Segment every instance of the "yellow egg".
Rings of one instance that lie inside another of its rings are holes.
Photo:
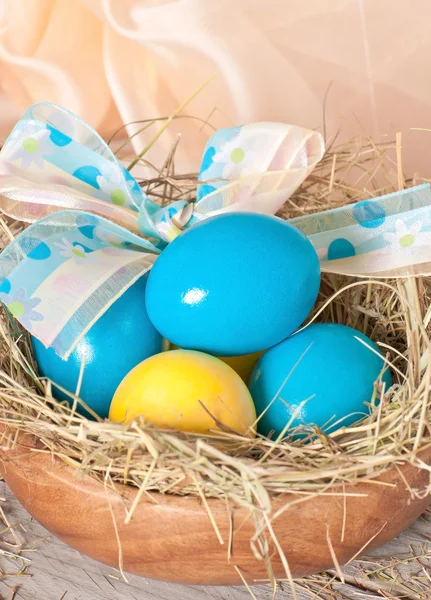
[[[204,433],[211,429],[217,429],[217,422],[239,433],[250,434],[250,427],[255,423],[256,415],[253,401],[246,385],[233,369],[215,357],[200,352],[188,350],[173,350],[154,355],[138,365],[123,379],[114,396],[110,409],[109,417],[112,421],[126,423],[141,415],[145,421],[160,427],[200,433]]]
[[[264,351],[255,353],[241,356],[227,357],[220,357],[218,358],[228,365],[247,383],[248,381],[254,366],[257,361],[264,352]]]
[[[255,364],[260,357],[266,351],[262,351],[250,354],[241,356],[225,357],[216,357],[231,367],[234,371],[238,373],[245,383],[248,383],[249,378]],[[169,345],[173,349],[178,349],[178,347],[173,344]]]

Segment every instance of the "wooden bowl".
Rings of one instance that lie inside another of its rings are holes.
[[[253,521],[245,508],[234,508],[232,555],[228,563],[228,549],[230,521],[225,502],[209,498],[208,503],[225,543],[220,543],[200,500],[194,497],[177,497],[152,493],[143,495],[129,525],[123,524],[126,513],[138,491],[128,486],[117,485],[119,494],[87,476],[78,479],[73,469],[49,454],[34,451],[35,439],[21,436],[19,445],[13,450],[1,453],[0,471],[16,497],[36,520],[66,543],[91,557],[115,567],[119,565],[119,551],[113,518],[116,522],[121,545],[125,571],[167,581],[191,584],[241,584],[235,564],[248,582],[267,578],[266,566],[252,555],[250,539],[254,533]],[[332,488],[324,495],[292,505],[273,521],[273,529],[283,549],[294,578],[317,573],[334,565],[328,542],[328,533],[339,564],[345,563],[360,551],[369,550],[393,538],[406,528],[427,508],[431,498],[412,499],[407,487],[423,491],[429,483],[429,472],[402,463],[370,482],[344,486],[346,495],[343,500],[341,488]],[[276,577],[286,577],[277,549],[270,548]],[[299,498],[291,493],[273,499],[274,511]],[[431,466],[431,447],[420,454],[423,461]]]

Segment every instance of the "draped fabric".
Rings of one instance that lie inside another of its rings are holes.
[[[216,78],[188,107],[185,114],[210,121],[216,129],[254,121],[282,121],[314,129],[323,125],[323,99],[330,84],[325,110],[327,133],[340,129],[343,137],[358,133],[372,134],[376,139],[389,139],[399,130],[404,132],[404,163],[406,170],[424,172],[431,147],[431,135],[422,132],[408,133],[411,127],[429,127],[431,88],[428,77],[431,49],[428,21],[431,13],[429,0],[170,0],[3,0],[0,9],[0,137],[4,139],[14,123],[28,106],[37,101],[51,101],[66,107],[86,120],[104,136],[109,136],[117,127],[135,120],[169,115],[214,71]],[[183,133],[189,143],[182,144],[178,157],[178,169],[183,172],[197,170],[204,145],[211,132],[196,119],[184,118],[175,123],[148,157],[156,163],[166,156],[166,151],[178,133]],[[155,130],[149,130],[135,139],[137,149]],[[127,133],[136,132],[136,126],[130,125]]]
[[[316,128],[329,136],[341,129],[341,139],[359,132],[373,135],[376,141],[390,140],[398,130],[427,126],[431,105],[428,69],[430,46],[427,15],[431,15],[429,0],[148,0],[5,0],[0,5],[0,133],[3,142],[23,111],[27,111],[9,136],[0,156],[0,210],[33,225],[3,252],[0,262],[0,300],[28,330],[65,357],[84,333],[137,278],[150,269],[160,250],[186,226],[224,210],[243,210],[274,213],[314,167],[324,149]],[[428,184],[403,192],[293,221],[309,238],[319,255],[323,271],[364,276],[387,276],[431,273],[431,192]],[[125,123],[124,137],[132,135],[135,151],[139,151],[151,140],[160,124],[144,129],[140,121],[170,115],[214,72],[216,77],[186,108],[145,156],[159,167],[180,133],[184,139],[176,156],[176,170],[182,173],[200,170],[196,205],[188,208],[184,202],[161,209],[145,196],[132,175],[119,163],[93,127],[106,139]],[[431,135],[419,130],[403,137],[404,169],[427,174]],[[81,120],[52,105],[53,101],[73,111]],[[47,269],[34,268],[35,261]]]

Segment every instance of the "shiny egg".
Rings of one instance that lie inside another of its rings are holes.
[[[145,307],[145,294],[147,279],[146,274],[130,287],[106,312],[91,328],[78,344],[66,362],[62,360],[52,348],[46,348],[37,338],[32,338],[32,345],[40,376],[48,378],[71,393],[76,393],[82,361],[84,361],[83,377],[79,396],[96,414],[105,419],[108,415],[111,401],[117,387],[127,373],[140,362],[162,350],[162,338],[149,320]],[[70,401],[70,397],[53,385],[52,392],[57,399]],[[78,407],[78,410],[88,416],[88,412]]]
[[[219,428],[226,428],[242,434],[254,435],[253,425],[256,417],[254,405],[247,386],[233,369],[220,360],[204,353],[187,350],[171,350],[151,357],[139,364],[123,379],[114,396],[108,417],[115,422],[128,423],[139,415],[146,422],[163,428],[200,433]]]
[[[158,331],[177,346],[207,352],[215,356],[237,356],[258,352],[279,342],[300,326],[313,307],[319,290],[320,270],[317,254],[307,237],[287,222],[277,217],[252,213],[227,213],[207,219],[185,231],[170,243],[158,258],[149,275],[146,298],[149,317]]]
[[[376,344],[361,332],[346,326],[336,324],[323,323],[311,325],[268,350],[257,362],[250,379],[249,388],[255,403],[258,420],[257,430],[266,436],[273,432],[273,437],[279,435],[288,427],[316,425],[329,434],[342,426],[348,426],[369,414],[374,390],[374,383],[384,370],[382,378],[386,391],[392,384],[391,375]]]

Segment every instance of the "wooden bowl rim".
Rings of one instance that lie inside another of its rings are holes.
[[[115,496],[119,496],[133,501],[139,492],[139,488],[134,486],[115,481],[109,486],[105,486],[102,481],[84,471],[79,477],[75,476],[80,472],[55,454],[44,449],[36,437],[19,431],[15,441],[16,447],[3,451],[6,455],[2,460],[7,464],[7,455],[17,457],[18,448],[27,449],[32,455],[32,462],[37,461],[41,469],[45,471],[48,469],[57,479],[68,485],[74,480],[73,484],[85,489],[90,485],[95,488],[103,486],[106,491],[110,491]],[[394,457],[394,462],[372,476],[363,475],[353,482],[331,484],[327,490],[344,492],[348,488],[352,488],[364,484],[371,484],[387,480],[397,470],[411,464],[407,457]],[[176,494],[162,493],[158,491],[147,491],[146,495],[152,496],[154,500],[169,504],[175,502],[196,500],[201,504],[202,500],[200,496],[188,494]],[[413,454],[419,456],[424,463],[431,466],[431,440]],[[299,495],[294,491],[290,491],[275,493],[268,491],[271,500],[277,502],[281,499]],[[224,502],[218,497],[207,497],[206,502],[210,504]],[[0,423],[0,434],[5,432],[5,428]],[[311,494],[310,498],[319,496],[320,492],[315,495]]]
[[[249,582],[268,576],[263,561],[258,561],[251,551],[250,542],[256,531],[251,512],[246,506],[232,504],[231,518],[224,499],[211,497],[204,500],[198,496],[163,494],[155,492],[142,493],[130,524],[125,523],[125,516],[140,492],[137,487],[116,483],[112,486],[87,474],[79,478],[75,468],[47,450],[37,449],[37,438],[20,432],[15,448],[0,454],[0,470],[12,490],[34,518],[64,541],[85,554],[118,568],[118,538],[124,547],[125,570],[149,577],[182,583],[211,585],[242,584],[241,578],[226,558],[226,545],[221,547],[209,515],[210,511],[226,543],[229,538],[230,518],[236,522],[233,540],[233,556]],[[284,553],[288,553],[290,566],[295,577],[303,577],[331,567],[335,563],[328,551],[326,527],[330,526],[340,564],[349,560],[365,544],[367,550],[380,545],[397,535],[414,521],[428,505],[430,498],[411,498],[410,488],[422,489],[430,477],[427,470],[413,466],[406,459],[399,462],[376,478],[330,488],[341,492],[304,498],[302,505],[294,491],[271,496],[271,518],[278,510],[279,516],[271,522]],[[359,514],[360,518],[348,519],[346,544],[339,536],[343,512],[341,496],[347,493],[348,514]],[[271,550],[275,576],[283,578],[286,574],[280,556]],[[431,465],[431,443],[419,455],[425,464]],[[113,522],[117,523],[117,542],[113,529]]]

